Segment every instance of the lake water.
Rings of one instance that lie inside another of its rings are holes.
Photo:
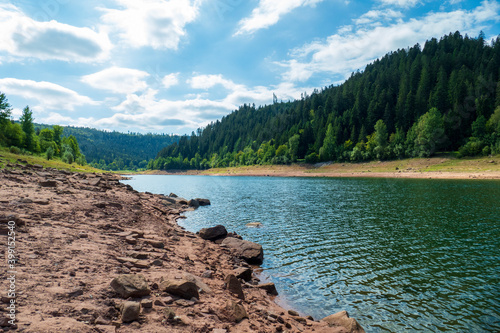
[[[500,332],[500,181],[327,178],[221,177],[209,176],[157,176],[141,175],[125,181],[137,190],[165,194],[174,193],[188,199],[198,197],[211,199],[212,205],[184,214],[188,217],[178,223],[191,231],[220,224],[250,240],[263,244],[265,256],[262,274],[276,284],[280,295],[277,301],[317,319],[345,309],[369,332]],[[250,222],[262,222],[263,228],[249,228],[244,225]]]

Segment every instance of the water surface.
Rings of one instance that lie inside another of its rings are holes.
[[[188,230],[194,231],[221,223],[230,231],[235,231],[246,239],[262,244],[265,252],[264,274],[277,285],[280,302],[318,319],[345,309],[369,332],[411,332],[415,331],[500,332],[500,181],[333,178],[216,177],[212,176],[143,176],[125,181],[139,191],[168,194],[172,192],[187,199],[198,197],[211,199],[212,205],[185,214],[187,218],[178,222]],[[264,228],[246,228],[245,223],[262,222]]]

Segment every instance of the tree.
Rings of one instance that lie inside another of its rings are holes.
[[[422,157],[427,157],[432,155],[442,147],[447,139],[444,130],[444,122],[441,114],[437,108],[431,108],[428,112],[421,116],[418,121],[416,127],[416,136],[415,145],[417,154]]]
[[[332,124],[330,123],[328,126],[322,148],[320,150],[320,156],[322,160],[329,161],[333,160],[335,158],[336,138]]]
[[[11,105],[9,104],[7,99],[4,93],[0,93],[0,126],[2,126],[6,124],[9,120],[11,115]]]
[[[297,156],[299,148],[300,135],[296,134],[290,138],[288,143],[289,149],[289,153],[291,158],[293,162],[297,160]]]
[[[29,151],[34,151],[36,147],[34,136],[35,132],[33,123],[34,119],[32,115],[32,111],[30,110],[29,106],[26,106],[23,110],[22,117],[21,115],[20,121],[22,129],[25,135],[24,140],[24,148],[25,148]]]
[[[63,131],[63,127],[58,125],[54,125],[53,128],[53,141],[56,143],[58,151],[55,152],[56,155],[59,155],[61,151],[61,143]]]
[[[386,149],[388,142],[388,135],[387,128],[383,120],[378,120],[375,125],[375,137],[376,145],[375,150],[376,158],[380,160],[384,159],[386,155]]]

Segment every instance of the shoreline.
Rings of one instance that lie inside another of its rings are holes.
[[[342,311],[329,319],[320,320],[302,316],[277,304],[274,300],[273,284],[262,283],[252,271],[252,266],[240,257],[237,250],[225,247],[187,231],[176,223],[185,210],[192,209],[185,200],[148,193],[137,192],[131,186],[120,183],[118,175],[104,174],[84,174],[31,165],[15,166],[0,170],[0,239],[4,245],[7,241],[6,228],[12,220],[16,226],[15,297],[1,294],[0,327],[10,328],[5,304],[16,303],[15,329],[36,333],[53,332],[166,332],[212,332],[216,333],[233,332],[364,332],[357,322]],[[194,297],[186,296],[170,285],[178,282],[195,284]],[[7,290],[7,269],[0,273],[3,289]],[[8,255],[6,246],[1,246],[0,257],[6,261]],[[129,284],[119,281],[132,278],[133,293],[127,292]],[[140,311],[131,319],[128,310],[136,308]],[[246,278],[233,278],[246,271]]]
[[[137,174],[164,175],[195,175],[218,176],[251,176],[274,177],[312,177],[353,178],[382,178],[429,179],[473,179],[500,180],[500,156],[485,158],[462,160],[438,157],[428,158],[420,158],[392,161],[359,163],[355,164],[349,163],[319,163],[314,165],[306,164],[280,165],[262,165],[219,168],[204,170],[173,170],[169,171],[155,170],[149,170]]]

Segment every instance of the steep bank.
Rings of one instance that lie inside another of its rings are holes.
[[[248,283],[232,278],[252,267],[225,248],[184,230],[175,222],[188,207],[184,201],[163,196],[136,192],[131,187],[120,184],[116,175],[84,174],[32,166],[7,164],[0,174],[1,258],[5,265],[8,257],[7,237],[9,222],[16,234],[13,266],[1,270],[3,305],[0,309],[0,326],[10,327],[8,304],[15,304],[16,325],[19,331],[30,332],[254,332],[350,332],[363,331],[341,314],[328,323],[324,321],[315,321],[279,307],[254,275]],[[16,299],[8,298],[7,291],[14,284]]]

